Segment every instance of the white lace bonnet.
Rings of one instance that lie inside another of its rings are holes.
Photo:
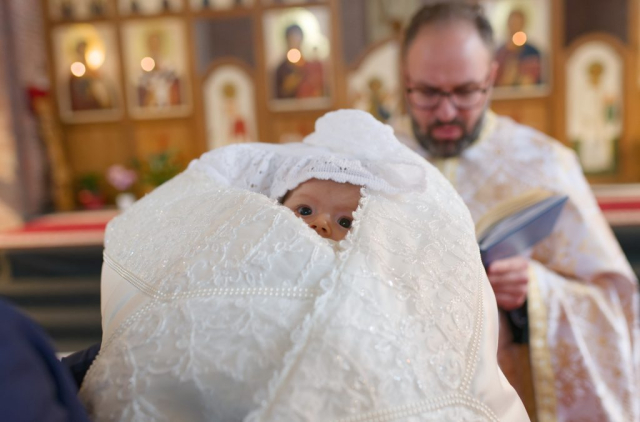
[[[312,178],[359,185],[373,191],[389,194],[425,191],[425,179],[424,160],[400,143],[395,136],[391,127],[378,121],[368,113],[357,110],[340,110],[328,113],[316,121],[314,132],[307,136],[302,143],[282,144],[249,143],[230,146],[211,151],[190,165],[204,171],[221,184],[242,188],[261,193],[275,199],[281,198],[290,190]]]

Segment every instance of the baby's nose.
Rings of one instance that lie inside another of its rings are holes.
[[[330,217],[323,214],[320,214],[308,225],[317,232],[321,236],[327,238],[331,238],[331,228],[329,223]]]

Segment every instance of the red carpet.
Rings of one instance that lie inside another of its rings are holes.
[[[103,244],[105,227],[110,220],[118,214],[118,210],[102,210],[98,211],[81,211],[46,215],[32,220],[26,223],[21,228],[0,232],[0,250],[29,249],[60,247],[89,246],[98,246]]]

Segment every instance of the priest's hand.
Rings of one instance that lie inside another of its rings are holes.
[[[519,256],[494,261],[487,269],[487,274],[495,295],[498,307],[504,310],[509,311],[519,308],[524,302],[526,298],[529,279],[529,260]]]

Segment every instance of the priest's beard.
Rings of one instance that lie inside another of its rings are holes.
[[[415,137],[425,150],[434,158],[448,158],[458,156],[478,138],[481,131],[486,113],[483,113],[470,132],[467,131],[463,122],[458,119],[448,122],[437,121],[428,126],[426,133],[422,132],[414,118],[411,115],[412,129]],[[435,139],[432,135],[433,132],[438,126],[451,125],[458,126],[462,131],[462,136],[456,140],[452,141],[444,141]]]

